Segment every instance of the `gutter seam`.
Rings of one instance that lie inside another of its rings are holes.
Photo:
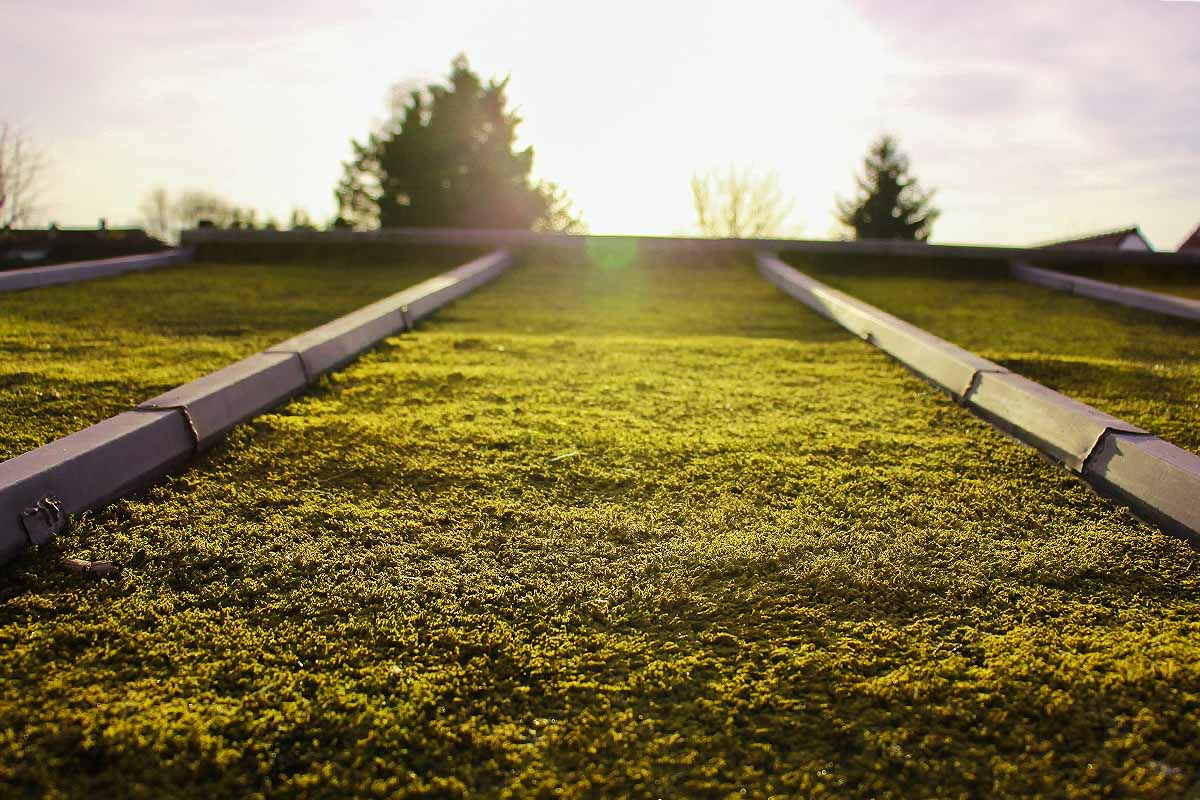
[[[181,413],[188,428],[193,444],[193,450],[198,453],[200,450],[201,438],[199,434],[198,429],[187,405],[152,405],[142,404],[131,410],[138,412],[152,412],[176,410]]]

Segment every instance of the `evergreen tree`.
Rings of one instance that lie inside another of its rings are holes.
[[[364,144],[353,140],[354,159],[344,163],[344,175],[336,190],[340,222],[357,228],[394,227],[542,228],[576,230],[582,225],[569,211],[569,202],[555,185],[530,181],[534,153],[532,147],[514,150],[519,117],[507,108],[507,79],[485,83],[470,68],[465,55],[455,58],[447,83],[412,92],[379,134],[372,134]]]
[[[927,240],[940,211],[932,206],[933,191],[922,190],[915,179],[909,175],[909,159],[900,152],[895,136],[884,134],[873,143],[865,160],[863,174],[856,177],[858,196],[850,201],[837,198],[837,220],[854,231],[856,238]]]

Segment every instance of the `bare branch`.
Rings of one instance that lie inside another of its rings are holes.
[[[793,208],[793,202],[785,195],[777,174],[773,172],[758,174],[749,168],[732,165],[724,170],[692,175],[691,183],[697,225],[702,235],[714,237],[749,238],[762,238],[781,234],[783,224]]]
[[[163,241],[173,241],[176,227],[175,210],[166,189],[162,187],[156,187],[146,196],[140,207],[142,215],[142,224],[148,234]]]
[[[0,122],[0,228],[32,224],[40,211],[39,196],[42,189],[46,160],[44,155],[17,126],[6,122]]]

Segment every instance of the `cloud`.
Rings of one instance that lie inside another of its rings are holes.
[[[925,140],[917,146],[937,154],[937,172],[964,201],[981,207],[991,205],[983,198],[967,201],[968,195],[991,189],[997,195],[1039,197],[1054,225],[1143,223],[1168,244],[1200,214],[1200,206],[1187,207],[1186,187],[1200,185],[1200,5],[1118,1],[1099,3],[954,4],[927,0],[897,6],[882,0],[853,0],[856,11],[870,21],[908,67],[890,114]]]
[[[1028,107],[1031,103],[1034,90],[1029,79],[1018,71],[984,66],[943,71],[923,76],[909,86],[903,96],[905,104],[947,115],[963,115],[975,119],[1008,115]]]
[[[535,145],[538,174],[562,182],[598,230],[664,232],[685,226],[691,214],[686,179],[707,164],[744,163],[779,170],[811,232],[825,232],[835,192],[846,193],[871,136],[883,128],[897,132],[921,181],[937,188],[944,214],[935,233],[939,240],[1018,242],[1051,238],[1064,229],[1142,222],[1153,238],[1170,243],[1196,224],[1200,138],[1200,4],[1140,2],[972,4],[918,0],[900,5],[882,0],[812,0],[803,4],[619,1],[585,14],[545,0],[447,5],[430,1],[350,0],[337,6],[316,1],[133,0],[102,7],[80,0],[10,0],[0,35],[0,69],[28,77],[6,85],[6,112],[31,131],[59,163],[60,222],[133,213],[140,195],[153,184],[207,187],[282,215],[294,203],[325,214],[350,137],[362,137],[386,112],[387,86],[406,78],[441,79],[452,56],[464,50],[484,76],[512,74],[511,99],[524,118],[522,143]]]

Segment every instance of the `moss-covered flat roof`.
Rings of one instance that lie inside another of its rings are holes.
[[[247,426],[174,479],[73,523],[57,546],[0,569],[0,784],[13,794],[164,796],[937,796],[1179,796],[1200,781],[1200,588],[1194,549],[1154,530],[975,418],[880,353],[771,288],[747,260],[679,263],[651,254],[592,252],[590,257],[531,256],[500,279]],[[126,564],[103,581],[62,569],[60,555]]]

